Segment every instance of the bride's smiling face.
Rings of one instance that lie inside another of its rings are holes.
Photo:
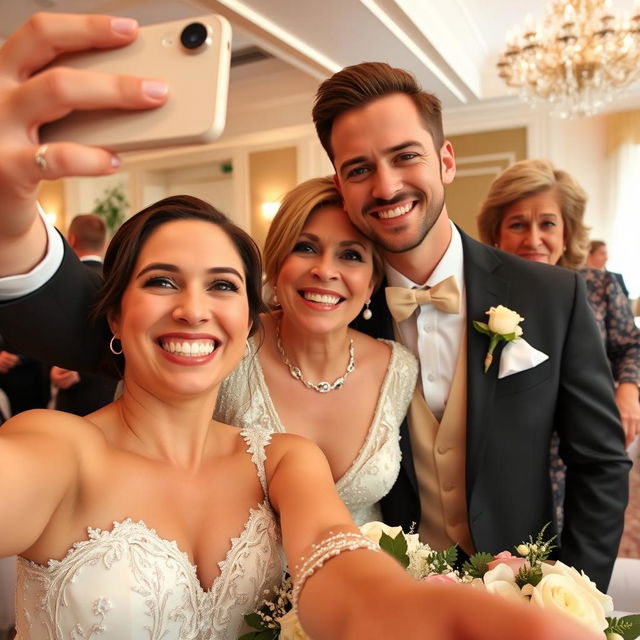
[[[248,301],[243,263],[235,246],[226,233],[218,225],[202,220],[172,220],[156,228],[146,240],[137,258],[131,279],[123,295],[119,313],[111,317],[111,328],[121,342],[126,362],[125,379],[156,392],[171,392],[181,394],[198,393],[216,387],[237,364],[242,356],[250,326]]]

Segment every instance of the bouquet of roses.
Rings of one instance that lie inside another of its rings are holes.
[[[505,550],[495,556],[484,552],[476,553],[466,561],[461,569],[455,569],[458,548],[453,546],[439,553],[420,541],[415,533],[406,533],[399,527],[390,527],[380,522],[370,522],[360,528],[362,533],[380,545],[382,549],[394,557],[415,579],[430,581],[450,581],[468,584],[506,598],[528,602],[535,606],[551,609],[572,617],[595,631],[600,631],[607,640],[634,640],[640,636],[640,615],[627,616],[619,619],[605,616],[613,610],[613,603],[610,597],[600,592],[595,585],[584,573],[557,561],[553,564],[546,562],[553,547],[553,540],[544,540],[546,525],[536,538],[515,547],[516,556]],[[243,635],[239,640],[309,640],[291,607],[291,580],[288,576],[276,591],[273,598],[265,601],[259,610],[244,617],[247,624],[256,630]]]
[[[599,591],[586,574],[558,561],[552,563],[546,562],[553,547],[553,540],[544,540],[545,526],[535,540],[530,537],[528,542],[523,542],[515,548],[516,556],[505,550],[495,556],[485,553],[476,553],[463,566],[464,580],[505,598],[527,601],[533,605],[566,614],[589,627],[592,631],[600,632],[609,640],[635,640],[640,634],[640,615],[627,616],[619,619],[606,616],[614,609],[611,597]]]

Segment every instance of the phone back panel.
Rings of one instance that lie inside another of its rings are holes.
[[[56,66],[69,66],[103,72],[161,79],[169,83],[169,98],[164,105],[156,109],[136,111],[114,110],[75,111],[64,118],[42,126],[40,130],[41,142],[72,141],[82,144],[100,146],[115,151],[124,151],[182,144],[192,144],[212,141],[221,135],[225,125],[231,49],[231,27],[225,18],[214,14],[142,27],[136,40],[130,45],[120,48],[63,56],[56,61]],[[180,36],[184,27],[194,22],[204,23],[208,31],[207,44],[196,50],[188,50],[181,45]]]

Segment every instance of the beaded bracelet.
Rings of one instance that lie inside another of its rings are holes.
[[[359,549],[368,549],[374,551],[380,551],[379,545],[360,533],[347,532],[337,533],[329,532],[328,537],[316,544],[311,545],[312,551],[308,558],[303,558],[301,568],[295,567],[296,578],[291,597],[293,610],[297,613],[299,595],[307,579],[323,566],[326,561],[346,551],[351,551]]]

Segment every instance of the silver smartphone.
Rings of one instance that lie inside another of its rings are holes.
[[[62,119],[43,125],[40,129],[41,142],[68,141],[103,147],[115,152],[152,148],[182,144],[208,143],[220,136],[225,126],[231,50],[231,28],[227,20],[220,15],[211,15],[141,27],[135,42],[122,48],[87,52],[62,56],[54,62],[56,66],[68,66],[102,72],[163,79],[169,86],[169,98],[163,106],[155,109],[136,111],[111,109],[107,110],[75,111]]]

